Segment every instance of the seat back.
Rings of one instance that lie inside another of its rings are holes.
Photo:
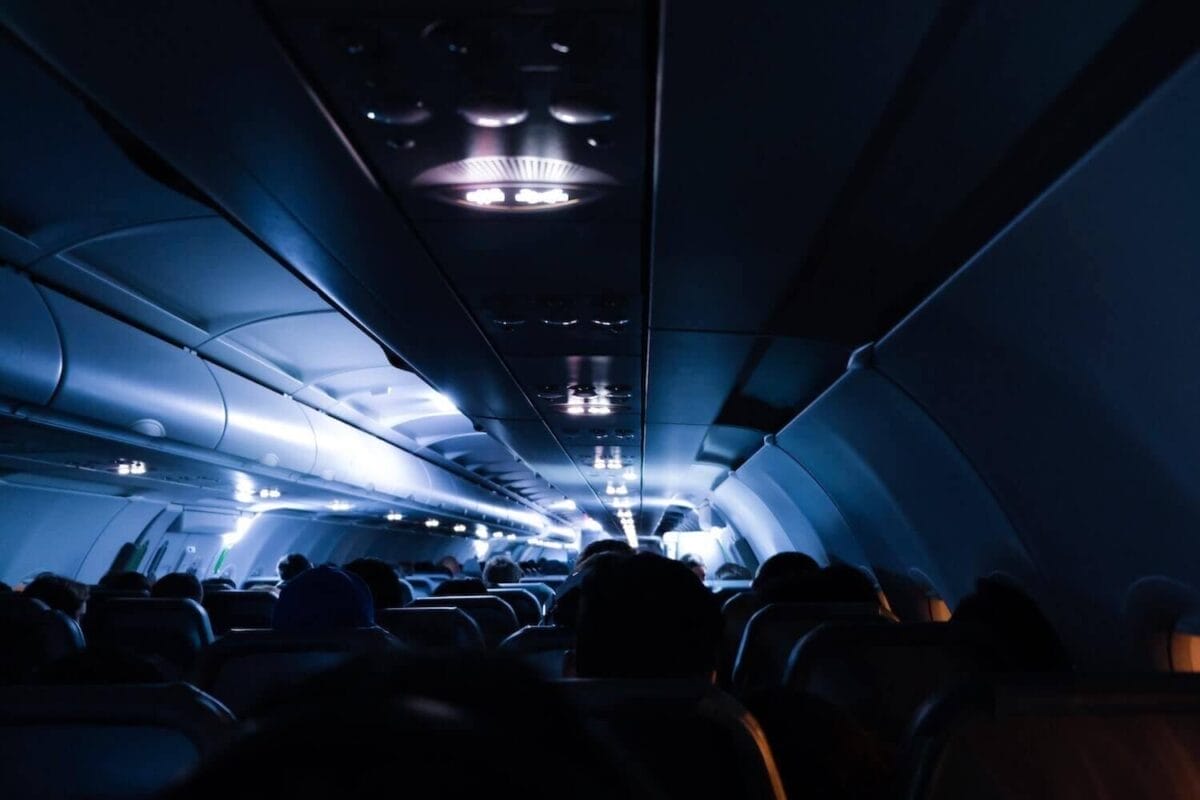
[[[542,617],[542,610],[541,605],[535,596],[524,588],[496,588],[489,590],[489,594],[499,597],[507,602],[512,608],[517,617],[519,626],[535,626],[541,623]]]
[[[1069,676],[1013,678],[963,687],[928,704],[919,715],[908,752],[909,782],[905,798],[927,800],[969,797],[985,800],[1080,800],[1096,798],[1153,798],[1157,800],[1182,800],[1196,797],[1200,781],[1200,686],[1197,676],[1149,675],[1126,679],[1109,678],[1073,679]]]
[[[412,590],[414,598],[428,597],[433,591],[435,587],[435,583],[426,577],[418,576],[408,576],[404,579]]]
[[[483,633],[485,644],[489,649],[495,648],[502,641],[520,627],[515,613],[510,605],[502,598],[490,595],[453,595],[451,596],[420,598],[414,600],[410,607],[451,607],[460,609],[472,617]]]
[[[765,599],[756,592],[746,591],[731,598],[722,605],[723,629],[718,669],[723,684],[730,685],[732,671],[744,633],[751,617],[767,604]]]
[[[376,612],[376,623],[391,633],[405,646],[420,650],[444,650],[483,651],[485,647],[483,635],[477,623],[466,613],[460,609],[452,607],[406,607],[380,610]]]
[[[784,793],[772,752],[757,722],[738,702],[706,681],[682,681],[566,680],[558,684],[590,723],[600,728],[657,783],[665,796],[694,800],[738,797],[759,800],[782,800]],[[687,753],[686,762],[664,757],[665,753]]]
[[[941,623],[918,623],[883,625],[871,622],[842,621],[822,624],[796,643],[789,660],[784,681],[789,688],[818,696],[850,712],[862,724],[886,741],[899,742],[921,704],[937,693],[976,675],[1002,669],[1006,666],[998,650],[975,634],[958,626]]]
[[[261,586],[277,587],[281,581],[276,577],[261,577],[259,578],[250,578],[243,582],[242,586],[242,590],[251,590]]]
[[[207,594],[202,604],[208,614],[213,633],[219,636],[235,628],[270,628],[277,595],[268,591],[228,590]]]
[[[563,677],[566,656],[575,646],[575,633],[572,629],[562,626],[528,626],[520,629],[505,639],[498,650],[525,663],[546,679],[559,679]]]
[[[824,622],[835,620],[859,619],[882,623],[888,621],[881,609],[873,604],[843,603],[774,603],[766,606],[754,613],[747,625],[732,668],[732,685],[736,694],[756,689],[781,686],[792,649],[803,636]]]
[[[546,575],[530,576],[521,578],[519,583],[540,583],[549,586],[553,591],[569,577],[566,573],[561,575]]]
[[[84,638],[76,622],[63,613],[49,608],[41,601],[14,593],[0,594],[0,684],[28,681],[38,669],[52,662],[83,650]]]
[[[170,674],[179,677],[185,677],[193,667],[200,651],[214,639],[207,613],[192,599],[170,598],[109,599],[95,609],[89,608],[84,618],[84,630],[89,643],[124,650],[152,659]]]
[[[16,686],[0,688],[0,796],[9,798],[38,797],[71,798],[149,798],[180,779],[227,740],[234,730],[234,719],[227,709],[210,697],[186,684],[75,686]]]
[[[496,588],[507,589],[519,589],[524,590],[533,595],[538,602],[540,607],[539,610],[542,614],[555,597],[554,589],[544,583],[524,582],[518,583],[507,583],[501,584]]]
[[[335,667],[359,654],[393,650],[399,646],[394,637],[381,628],[365,628],[317,634],[301,634],[270,630],[233,630],[204,650],[196,674],[196,684],[221,701],[240,717],[250,712],[259,704],[271,700],[274,695],[286,692],[297,684],[318,673]]]

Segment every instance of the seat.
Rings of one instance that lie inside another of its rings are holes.
[[[520,627],[515,613],[509,603],[499,597],[488,595],[451,595],[451,596],[419,598],[414,600],[410,607],[422,608],[435,607],[448,607],[459,608],[472,617],[479,627],[484,637],[485,644],[488,649],[495,648],[502,641]]]
[[[1000,670],[1007,666],[999,651],[973,631],[942,623],[916,623],[889,625],[850,621],[825,623],[809,633],[795,645],[788,662],[784,682],[788,688],[821,697],[851,713],[862,725],[888,742],[900,741],[921,704],[936,693],[979,674]]]
[[[209,696],[186,684],[93,686],[15,686],[0,688],[0,796],[12,798],[142,798],[154,796],[181,778],[224,743],[234,731],[235,720],[226,708]]]
[[[517,589],[524,590],[533,595],[538,602],[540,607],[540,612],[544,613],[546,608],[551,604],[555,596],[554,589],[545,583],[523,582],[517,583],[505,583],[501,584],[496,588],[507,589]]]
[[[768,605],[754,613],[747,625],[732,667],[732,685],[735,695],[756,689],[781,686],[789,658],[795,645],[805,634],[827,621],[854,619],[884,623],[888,621],[884,611],[876,605],[868,603],[776,603]]]
[[[525,577],[521,578],[520,583],[540,583],[549,586],[553,591],[567,579],[570,575],[565,574],[561,575],[542,575]]]
[[[207,613],[192,599],[170,598],[124,598],[109,600],[87,612],[84,618],[84,632],[90,644],[122,649],[152,659],[172,676],[185,677],[193,667],[200,651],[214,639]]]
[[[945,800],[968,797],[984,800],[1081,800],[1095,798],[1148,798],[1174,800],[1197,797],[1200,774],[1200,675],[1149,675],[1126,678],[1076,678],[1066,675],[1021,677],[964,686],[927,704],[918,715],[907,752],[908,784],[904,797],[914,800]]]
[[[434,582],[425,577],[417,576],[409,576],[403,579],[409,585],[412,590],[414,598],[428,597],[433,591],[435,587]]]
[[[488,590],[490,594],[506,601],[512,608],[517,617],[519,626],[537,626],[542,620],[542,607],[534,594],[522,588],[513,589],[509,588],[497,588]]]
[[[485,649],[483,634],[473,618],[460,609],[451,607],[429,607],[419,608],[407,607],[380,610],[376,612],[376,622],[397,638],[403,645],[419,650],[450,650],[481,651]]]
[[[703,680],[678,681],[566,680],[557,684],[589,722],[604,732],[659,785],[666,797],[694,800],[726,800],[731,797],[776,800],[785,796],[773,755],[757,722],[735,699]],[[664,756],[677,753],[686,755],[686,762]]]
[[[575,647],[575,633],[572,629],[562,626],[529,626],[520,629],[505,639],[499,647],[499,652],[509,655],[525,663],[546,679],[558,679],[564,677],[564,663],[568,652]]]
[[[242,590],[251,590],[261,586],[278,587],[280,580],[275,577],[262,577],[258,578],[250,578],[243,582],[242,586]]]
[[[767,604],[766,600],[755,591],[748,591],[730,598],[722,605],[723,629],[718,671],[723,683],[730,686],[732,670],[747,625],[751,617]]]
[[[399,583],[400,589],[399,607],[407,606],[414,599],[415,595],[413,588],[406,579],[400,579]]]
[[[237,590],[225,590],[206,595],[202,604],[208,615],[214,634],[219,636],[234,628],[270,628],[275,605],[278,598],[274,593],[263,591]]]
[[[381,628],[364,628],[317,634],[301,634],[270,630],[232,630],[203,651],[196,673],[196,684],[221,701],[240,717],[250,712],[259,704],[270,700],[273,695],[287,691],[296,684],[318,673],[334,667],[357,655],[398,649],[399,645],[393,636]]]
[[[39,668],[84,649],[84,637],[76,622],[63,613],[49,608],[41,601],[14,593],[0,594],[0,683],[15,683],[27,681]]]

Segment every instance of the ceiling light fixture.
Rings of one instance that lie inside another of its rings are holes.
[[[504,537],[503,532],[499,531],[492,532],[492,539],[500,539]]]
[[[495,187],[488,187],[467,191],[463,196],[464,200],[474,205],[487,206],[506,203],[507,195],[502,189]]]
[[[403,520],[404,516],[401,512],[391,511],[386,514],[386,520],[389,522],[398,522]]]
[[[334,500],[327,504],[325,507],[331,511],[341,512],[350,510],[354,508],[353,504],[343,500]]]
[[[431,518],[425,520],[424,525],[428,528],[437,528],[440,524],[439,520]]]
[[[474,534],[478,539],[487,539],[489,535],[486,525],[480,523],[476,523]]]
[[[453,525],[453,531],[457,533],[462,533],[466,532],[467,528],[466,524],[460,524]]]

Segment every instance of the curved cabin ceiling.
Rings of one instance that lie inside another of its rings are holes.
[[[651,533],[712,518],[708,505],[724,480],[844,373],[850,353],[891,329],[1116,124],[1192,51],[1181,8],[1119,0],[1020,5],[1003,2],[752,3],[733,14],[705,3],[574,0],[527,6],[464,0],[398,3],[279,0],[99,12],[80,2],[69,30],[29,0],[5,8],[6,25],[45,65],[6,47],[2,73],[39,133],[24,144],[30,155],[4,167],[14,184],[44,188],[33,196],[4,197],[0,254],[44,280],[257,381],[443,465],[470,472],[546,508],[566,497],[612,532]],[[89,104],[65,100],[64,84]]]

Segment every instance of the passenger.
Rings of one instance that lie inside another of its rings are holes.
[[[463,573],[463,566],[454,555],[447,555],[439,561],[438,566],[447,572],[451,578],[457,578]]]
[[[634,550],[625,539],[606,538],[595,540],[584,547],[577,559],[573,572],[578,573],[589,558],[604,553],[617,553],[627,555],[633,554]]]
[[[633,555],[633,550],[626,545],[626,553],[615,550],[603,551],[589,555],[586,559],[580,559],[577,563],[577,571],[560,585],[547,613],[547,619],[557,625],[573,628],[577,626],[581,594],[581,586],[584,576],[597,566],[613,560],[619,560]]]
[[[121,649],[98,647],[90,644],[86,650],[58,660],[40,670],[37,677],[40,683],[58,685],[88,685],[164,683],[172,679],[152,660]]]
[[[89,591],[87,585],[50,573],[43,573],[27,584],[21,594],[26,597],[39,600],[52,609],[60,611],[78,623],[86,612]]]
[[[821,568],[813,558],[801,552],[781,552],[773,555],[761,564],[752,582],[752,588],[756,591],[763,591],[767,585],[779,582],[789,582],[819,572]]]
[[[437,597],[473,595],[484,595],[488,594],[486,585],[480,580],[476,578],[454,578],[442,582],[433,589],[432,596]]]
[[[13,591],[10,585],[4,582],[0,582],[0,594],[10,593]]]
[[[406,603],[400,578],[392,567],[378,558],[364,557],[350,562],[343,567],[345,571],[358,576],[365,582],[369,589],[373,600],[373,605],[376,610],[401,607]]]
[[[283,557],[277,564],[277,572],[280,578],[281,584],[286,582],[296,577],[313,566],[307,557],[299,553],[292,553]]]
[[[332,567],[321,566],[302,571],[299,575],[284,583],[274,610],[273,627],[278,630],[300,633],[314,633],[374,626],[373,604],[370,590],[359,576]]]
[[[483,571],[483,582],[489,588],[494,588],[504,583],[518,583],[524,575],[522,568],[516,563],[506,556],[499,556],[488,561]]]
[[[191,599],[198,603],[203,603],[204,589],[200,581],[191,573],[176,572],[167,574],[157,580],[151,590],[151,597],[158,598],[176,598]]]
[[[147,576],[135,571],[109,571],[99,581],[98,586],[105,590],[125,592],[144,592],[148,594],[153,585]]]
[[[717,580],[751,580],[753,577],[749,569],[742,565],[731,562],[727,562],[719,566],[714,574]]]
[[[949,623],[971,629],[987,637],[1006,656],[1013,669],[1032,671],[1071,671],[1072,662],[1051,622],[1043,614],[1034,600],[1021,589],[1000,577],[980,578],[976,583],[975,590],[960,601]]]
[[[228,577],[216,577],[205,579],[201,582],[203,588],[209,592],[236,591],[237,585],[235,581]]]
[[[586,570],[581,587],[575,662],[577,675],[588,678],[714,678],[722,626],[721,613],[713,596],[685,565],[647,552],[630,556],[610,557]]]
[[[689,568],[698,577],[701,582],[705,581],[707,575],[705,562],[699,556],[692,554],[685,554],[679,558],[679,561]]]

